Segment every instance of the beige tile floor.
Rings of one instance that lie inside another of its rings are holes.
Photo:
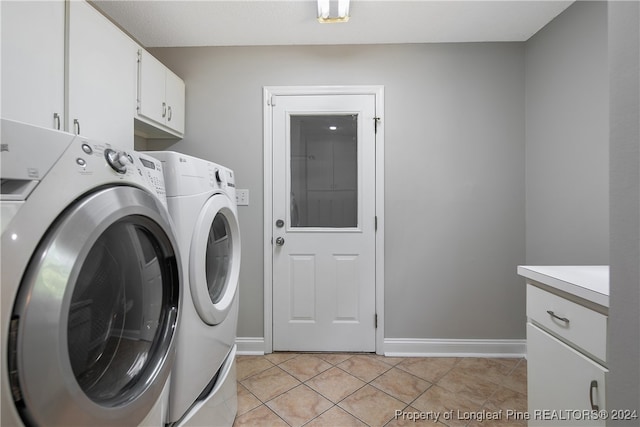
[[[293,426],[328,427],[351,426],[451,426],[488,427],[496,425],[505,426],[523,426],[527,422],[514,419],[527,410],[526,388],[526,360],[503,358],[394,358],[368,354],[326,353],[275,353],[263,356],[237,356],[238,393],[238,412],[234,426]],[[414,421],[410,416],[415,413],[423,420]],[[500,419],[496,420],[481,419],[484,415]]]

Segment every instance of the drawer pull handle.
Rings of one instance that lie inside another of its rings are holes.
[[[567,324],[571,322],[570,321],[569,319],[565,317],[561,317],[557,315],[552,311],[551,310],[547,310],[547,313],[553,317],[554,318],[567,323]]]
[[[599,406],[595,404],[594,403],[593,394],[593,390],[598,388],[598,384],[596,380],[592,380],[590,384],[589,393],[589,397],[592,410],[597,411],[599,411]]]

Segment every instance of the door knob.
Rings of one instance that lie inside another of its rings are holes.
[[[277,246],[283,246],[285,242],[285,239],[283,237],[280,237],[276,238],[275,242]]]

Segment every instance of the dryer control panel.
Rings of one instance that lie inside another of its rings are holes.
[[[138,170],[148,181],[155,188],[159,198],[160,198],[165,206],[167,205],[166,198],[166,190],[162,162],[150,156],[140,153],[134,153],[133,157],[139,161],[140,165]]]

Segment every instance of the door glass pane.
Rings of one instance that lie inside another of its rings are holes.
[[[291,191],[290,197],[291,227],[357,228],[358,206],[357,115],[291,115],[290,145]]]
[[[171,254],[164,235],[159,235],[154,226],[146,227],[145,222],[136,216],[118,221],[108,227],[91,248],[80,270],[71,300],[67,330],[69,355],[72,369],[78,383],[89,398],[98,403],[106,404],[142,392],[156,370],[155,364],[165,356],[161,353],[167,350],[170,337],[166,330],[169,313],[175,306],[172,288],[176,287],[175,278],[168,266],[167,256]]]
[[[232,243],[229,223],[222,213],[217,213],[210,228],[207,244],[206,255],[206,276],[210,299],[215,304],[221,300],[227,281],[232,253]]]

